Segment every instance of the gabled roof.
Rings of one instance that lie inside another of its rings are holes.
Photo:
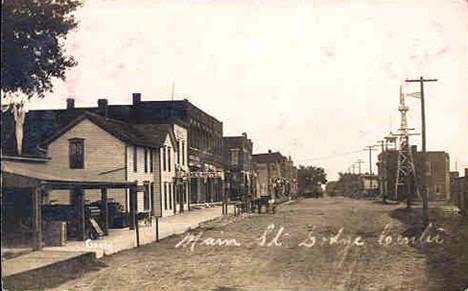
[[[49,144],[61,136],[82,121],[87,119],[118,139],[126,143],[130,144],[150,147],[154,147],[154,148],[163,146],[168,133],[175,148],[175,137],[168,125],[148,124],[149,125],[136,124],[132,124],[108,118],[102,116],[88,111],[86,111],[60,128],[42,142],[40,143],[43,145]]]

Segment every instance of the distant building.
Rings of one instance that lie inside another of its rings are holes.
[[[252,160],[252,152],[253,144],[251,140],[247,138],[247,134],[245,132],[240,136],[226,136],[223,138],[224,142],[224,152],[225,170],[226,190],[231,201],[235,201],[240,200],[244,201],[252,199],[255,192],[255,173]]]
[[[468,168],[466,168],[463,176],[459,176],[459,172],[450,172],[450,182],[451,202],[460,209],[463,214],[468,215]]]
[[[363,190],[377,190],[379,187],[379,182],[378,175],[373,175],[375,174],[370,175],[369,173],[366,173],[361,175],[362,184],[363,186]]]
[[[428,151],[426,154],[426,167],[428,199],[431,200],[450,200],[450,186],[449,163],[449,157],[448,153],[441,151]],[[379,178],[381,182],[382,191],[384,192],[389,199],[394,199],[396,187],[395,187],[398,164],[398,150],[388,150],[379,154],[378,159]],[[422,185],[423,161],[423,152],[417,152],[416,146],[411,146],[416,172],[416,182],[417,186]],[[414,184],[411,189],[415,189]]]
[[[427,186],[428,196],[429,200],[450,200],[450,171],[449,167],[450,165],[449,154],[445,152],[441,151],[430,151],[426,153],[426,164]],[[419,185],[421,184],[421,180],[423,169],[423,154],[417,151],[415,161],[416,159],[416,169],[418,180]]]
[[[256,154],[253,155],[253,159],[257,176],[256,197],[267,196],[271,197],[272,199],[279,200],[289,198],[297,195],[297,170],[294,166],[291,159],[286,158],[278,152],[272,152],[271,149],[268,153]]]

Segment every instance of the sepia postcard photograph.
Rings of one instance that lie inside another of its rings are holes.
[[[468,291],[468,0],[1,0],[1,290],[54,290],[58,291],[183,290],[241,291],[263,290]]]

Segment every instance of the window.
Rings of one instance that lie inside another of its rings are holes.
[[[164,209],[166,210],[168,209],[167,202],[167,182],[165,182],[164,185]]]
[[[80,169],[84,168],[84,139],[74,138],[76,139],[70,139],[69,142],[69,160],[70,168],[75,169]]]
[[[150,199],[149,194],[150,196],[149,189],[149,184],[147,184],[145,185],[144,198],[143,196],[144,200],[144,210],[149,210],[150,204]]]
[[[180,151],[181,153],[180,148],[180,143],[178,140],[177,145],[177,163],[180,164]]]
[[[239,151],[236,149],[232,149],[231,152],[231,164],[234,165],[238,165]]]
[[[168,147],[168,154],[167,152],[168,158],[168,171],[171,171],[171,147]]]
[[[181,151],[182,155],[182,165],[185,165],[185,143],[186,142],[182,141]]]
[[[168,184],[169,192],[168,190],[169,194],[168,192],[169,198],[169,209],[172,209],[172,186],[170,182]]]
[[[154,155],[153,149],[150,149],[150,153],[148,154],[150,154],[149,159],[150,157],[150,171],[152,174],[153,170],[153,153]]]
[[[163,152],[163,171],[166,171],[167,168],[166,163],[166,147],[164,147]]]
[[[148,149],[146,148],[144,148],[144,170],[146,174],[148,171]]]
[[[134,145],[133,152],[133,171],[136,172],[137,172],[137,147],[138,146]]]

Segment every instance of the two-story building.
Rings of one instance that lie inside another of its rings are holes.
[[[138,191],[137,212],[150,212],[155,215],[166,216],[189,209],[188,184],[188,142],[187,129],[180,123],[157,124],[137,124],[109,118],[109,107],[106,99],[98,99],[98,109],[74,108],[74,99],[68,99],[66,110],[43,110],[31,111],[26,114],[24,130],[23,155],[49,158],[46,164],[47,172],[58,177],[72,177],[77,178],[81,175],[90,176],[107,181],[135,181],[147,191]],[[3,129],[2,154],[16,155],[14,127],[10,126]],[[130,210],[129,190],[112,189],[108,196],[122,205],[125,211]],[[50,191],[49,201],[59,203],[72,203],[69,195],[60,191]],[[89,190],[85,195],[89,203],[100,199],[99,191]],[[3,119],[10,123],[12,118],[6,114]]]
[[[107,181],[128,181],[135,182],[146,190],[138,192],[137,201],[137,212],[149,212],[153,215],[166,216],[179,212],[183,209],[188,207],[188,191],[184,192],[177,188],[176,172],[180,158],[179,145],[171,125],[158,124],[144,125],[135,125],[115,120],[89,112],[85,112],[59,130],[40,144],[47,149],[49,160],[47,164],[47,171],[65,177],[76,177],[82,175],[101,177]],[[129,190],[113,189],[108,194],[110,198],[124,206],[125,212],[130,209]],[[73,203],[68,196],[60,191],[51,191],[48,198],[62,204],[67,203]],[[100,191],[87,190],[85,194],[89,203],[100,200]]]
[[[450,182],[449,157],[448,153],[441,151],[428,151],[426,154],[426,162],[425,171],[428,195],[429,200],[450,200]],[[397,199],[395,182],[398,168],[398,162],[399,152],[395,149],[387,149],[378,155],[378,169],[381,191],[388,199]],[[422,152],[418,152],[416,147],[414,144],[411,148],[414,161],[416,173],[416,179],[412,184],[416,183],[415,185],[411,185],[411,189],[415,189],[416,186],[420,186],[423,182],[422,179],[424,170],[423,159],[424,157]]]
[[[279,152],[273,152],[269,149],[268,153],[255,154],[252,156],[256,174],[256,188],[256,197],[259,198],[263,196],[267,196],[274,201],[287,199],[289,195],[287,185],[291,182],[286,175],[287,165],[288,159]]]
[[[246,201],[251,200],[255,193],[255,172],[253,167],[252,154],[253,143],[247,136],[245,132],[240,136],[224,136],[224,154],[225,168],[226,190],[231,201]]]
[[[191,203],[199,203],[221,201],[223,196],[224,188],[223,145],[223,123],[198,108],[187,100],[161,101],[142,101],[140,93],[134,93],[131,105],[109,105],[106,99],[98,99],[98,107],[75,107],[75,100],[71,98],[67,99],[67,109],[45,110],[33,110],[27,113],[24,125],[24,132],[23,151],[27,154],[35,156],[45,156],[45,151],[37,146],[43,138],[53,133],[55,129],[69,122],[85,111],[94,113],[131,124],[177,124],[187,129],[186,141],[180,141],[180,146],[185,150],[188,157],[185,161],[190,173],[188,180],[189,198]],[[2,132],[2,145],[8,154],[14,154],[16,146],[14,132]],[[13,121],[7,120],[8,125]]]

